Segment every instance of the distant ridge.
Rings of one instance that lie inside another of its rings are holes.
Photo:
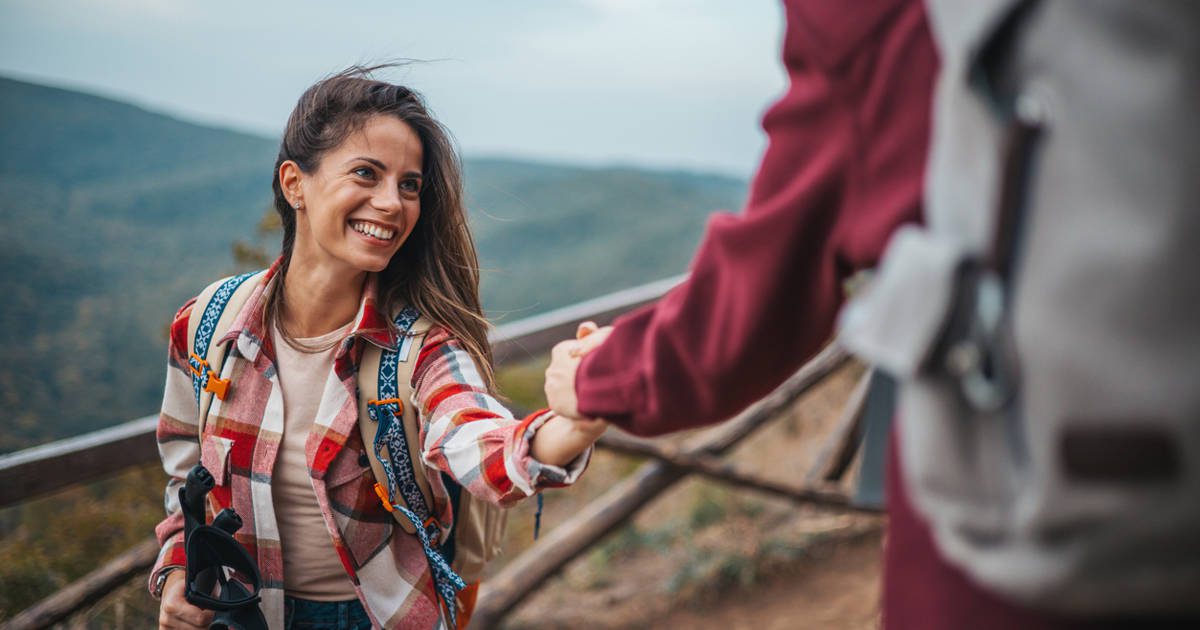
[[[116,178],[125,180],[131,172],[139,172],[147,176],[173,173],[181,168],[217,163],[241,164],[274,157],[277,140],[190,123],[107,98],[0,77],[0,172],[8,176],[23,176],[53,183],[84,184]]]

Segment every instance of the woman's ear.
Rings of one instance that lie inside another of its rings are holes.
[[[297,210],[301,210],[304,206],[302,185],[303,173],[298,164],[291,160],[287,160],[280,164],[278,177],[281,189],[291,206]]]

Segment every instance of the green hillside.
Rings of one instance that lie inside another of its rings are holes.
[[[97,428],[154,412],[161,394],[166,326],[175,308],[211,280],[236,269],[230,249],[234,240],[253,240],[255,227],[268,208],[276,140],[191,124],[101,97],[0,78],[0,404],[0,452]],[[496,159],[466,160],[468,194],[484,271],[484,301],[494,318],[507,321],[683,271],[710,211],[739,207],[745,183],[724,176],[617,168],[584,168]],[[269,236],[266,246],[273,251],[278,243]]]

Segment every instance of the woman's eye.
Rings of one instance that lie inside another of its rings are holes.
[[[370,179],[374,178],[374,170],[365,166],[361,166],[356,168],[351,172],[354,174],[361,177]]]
[[[415,193],[420,192],[420,182],[417,180],[403,180],[400,184],[400,188],[402,192]]]

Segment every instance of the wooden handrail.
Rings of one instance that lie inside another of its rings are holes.
[[[689,473],[701,475],[719,482],[768,494],[796,502],[866,513],[879,513],[877,509],[860,507],[852,504],[852,498],[829,483],[811,483],[801,486],[768,479],[744,469],[715,455],[703,452],[692,452],[610,431],[597,442],[598,447],[625,454],[653,458]]]
[[[615,292],[499,326],[493,332],[490,339],[496,364],[501,365],[512,362],[517,362],[542,355],[548,351],[559,341],[574,338],[578,321],[591,320],[600,325],[609,324],[618,316],[654,302],[686,278],[684,274]]]
[[[112,427],[30,448],[0,457],[0,507],[16,504],[82,482],[89,482],[131,467],[155,461],[158,457],[155,435],[157,415],[145,417]]]
[[[158,416],[148,416],[127,423],[0,456],[0,508],[25,501],[86,481],[92,481],[134,466],[148,464],[158,460],[155,430]],[[684,275],[670,278],[616,292],[497,327],[491,337],[497,367],[546,353],[559,340],[573,338],[577,321],[592,320],[602,325],[609,323],[618,316],[655,300],[682,280]]]

